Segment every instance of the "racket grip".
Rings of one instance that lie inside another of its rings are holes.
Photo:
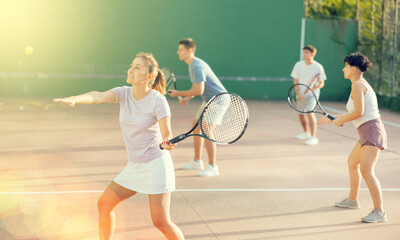
[[[327,117],[331,120],[335,120],[335,117],[331,116],[330,114],[326,114]]]
[[[331,120],[335,120],[335,117],[332,116],[328,114],[325,115]],[[341,127],[344,125],[339,126]]]
[[[177,136],[178,137],[172,138],[169,142],[173,144],[174,144],[183,140],[187,137],[186,136],[185,134],[181,134]]]
[[[181,135],[176,136],[178,137],[173,138],[170,140],[169,141],[170,144],[174,144],[183,140],[187,137],[186,136],[185,134],[181,134]],[[159,146],[161,150],[163,150],[162,145],[161,147],[161,143]]]

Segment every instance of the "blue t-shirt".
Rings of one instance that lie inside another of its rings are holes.
[[[202,96],[201,96],[203,100],[207,102],[213,97],[218,94],[223,92],[227,92],[227,91],[218,78],[206,62],[196,57],[189,66],[189,72],[190,78],[193,84],[197,84],[203,82],[204,82],[204,91]]]

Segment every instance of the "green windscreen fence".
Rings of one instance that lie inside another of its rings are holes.
[[[343,60],[346,55],[357,50],[357,22],[353,21],[332,20],[314,19],[305,19],[305,34],[304,45],[314,45],[317,49],[317,53],[315,60],[322,64],[326,72],[327,80],[324,87],[321,92],[321,100],[342,100],[348,98],[350,91],[350,82],[351,81],[344,79],[342,70],[344,66]]]
[[[287,90],[291,84],[290,73],[295,63],[299,60],[301,28],[304,7],[302,1],[284,0],[276,1],[254,0],[201,0],[154,0],[150,1],[132,0],[106,1],[107,0],[63,1],[37,0],[0,1],[0,54],[0,97],[11,96],[48,97],[73,95],[92,90],[103,91],[118,86],[125,85],[126,73],[130,64],[138,52],[153,52],[160,66],[170,68],[178,78],[178,89],[186,89],[190,87],[187,64],[179,60],[176,54],[179,40],[188,37],[195,39],[197,46],[196,55],[208,63],[229,91],[235,92],[248,99],[285,99]],[[318,49],[317,59],[325,68],[328,75],[328,79],[325,98],[338,99],[343,98],[343,89],[347,86],[340,73],[340,60],[346,53],[354,50],[356,42],[356,24],[352,22],[339,22],[306,20],[305,43],[315,45]],[[26,54],[25,50],[28,45],[33,48],[33,54]]]

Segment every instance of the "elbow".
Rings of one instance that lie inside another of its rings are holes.
[[[90,91],[91,100],[91,104],[97,104],[101,103],[100,93],[97,91],[92,91],[91,93]]]
[[[357,111],[353,113],[355,118],[359,118],[363,116],[363,111]]]
[[[203,95],[204,91],[204,89],[199,89],[196,91],[196,95]]]

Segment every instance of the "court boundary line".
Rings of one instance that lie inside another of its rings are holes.
[[[322,191],[349,191],[351,188],[297,188],[275,189],[245,189],[234,188],[230,189],[178,189],[174,192],[301,192]],[[75,191],[44,191],[10,192],[0,192],[0,195],[14,195],[18,194],[22,195],[47,194],[66,194],[89,193],[101,193],[105,190],[77,190]],[[400,188],[385,188],[381,190],[384,192],[400,192]],[[360,191],[368,191],[368,188],[360,188]]]

